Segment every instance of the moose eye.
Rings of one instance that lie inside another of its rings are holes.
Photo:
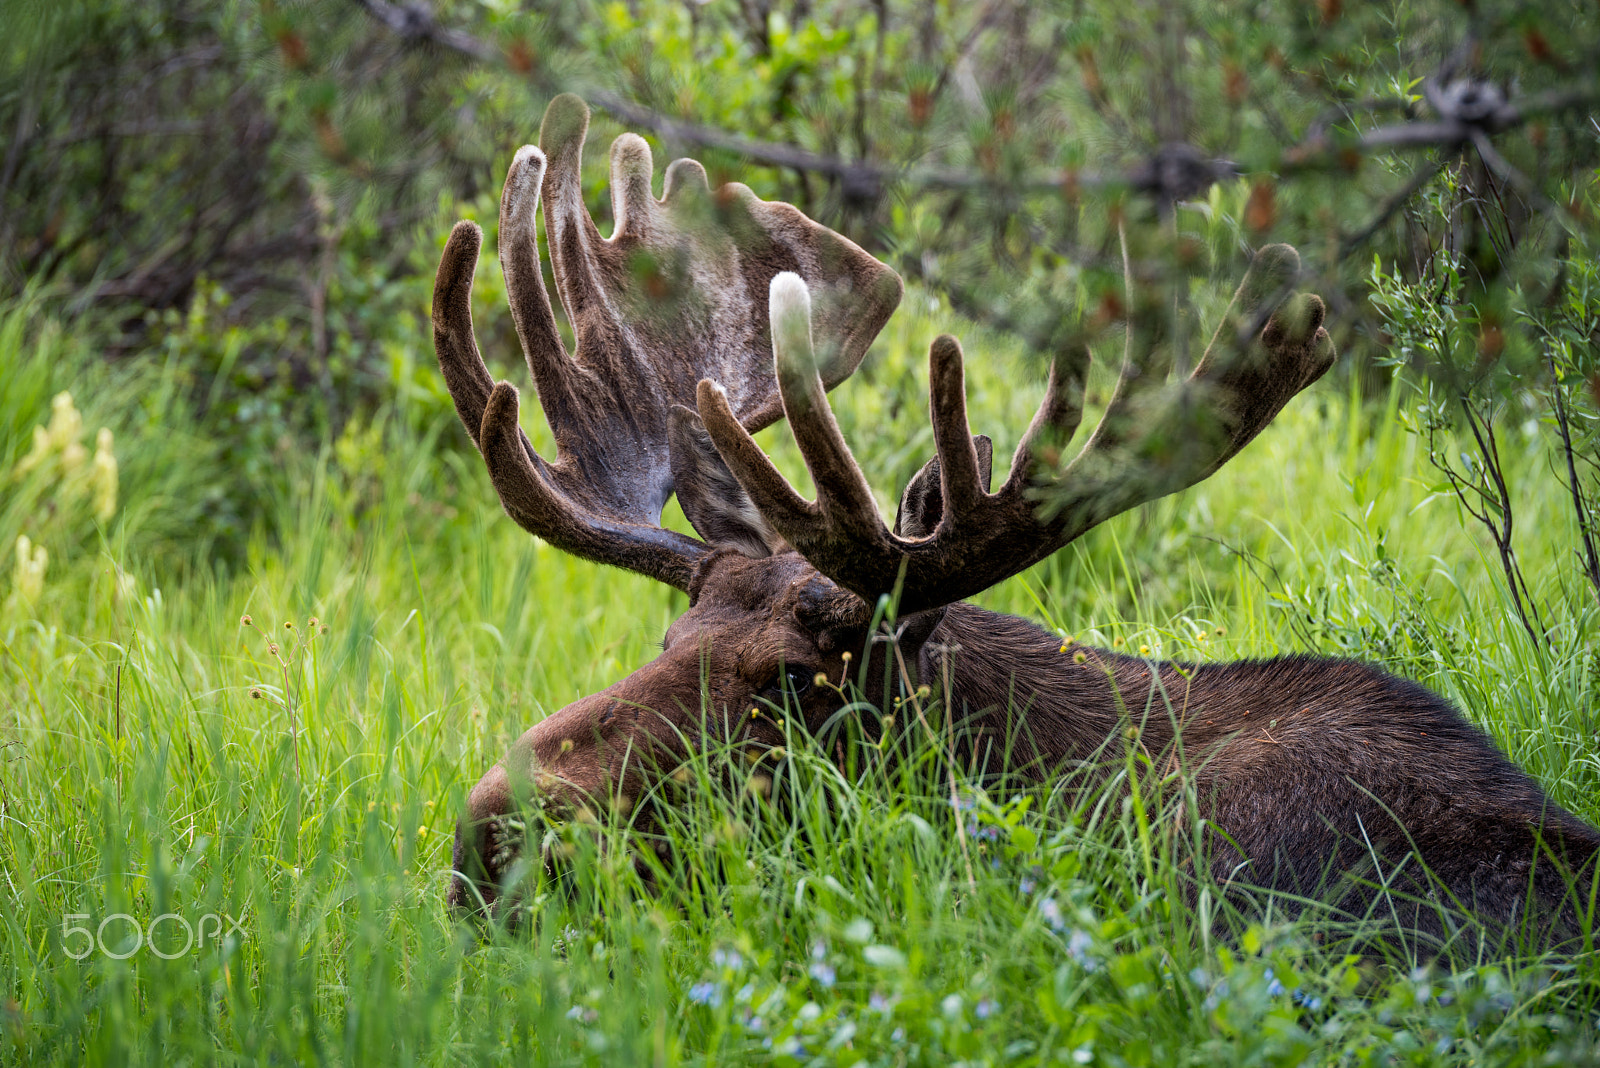
[[[785,692],[791,693],[796,697],[804,696],[812,687],[815,673],[799,666],[788,666],[775,674],[772,680],[763,690],[763,694],[768,695],[775,701],[781,700]]]

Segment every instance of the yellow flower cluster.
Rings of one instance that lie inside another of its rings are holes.
[[[67,485],[86,483],[92,494],[94,514],[101,523],[108,522],[116,512],[119,485],[117,460],[113,451],[113,434],[108,428],[101,427],[96,434],[96,447],[92,458],[81,441],[83,421],[70,393],[64,390],[53,398],[49,425],[34,427],[32,450],[17,464],[14,474],[19,479],[36,471],[58,474]]]
[[[34,427],[32,450],[18,462],[12,473],[12,481],[19,482],[32,476],[53,487],[58,506],[50,508],[49,514],[73,514],[77,510],[67,502],[81,501],[86,493],[95,519],[102,524],[110,521],[118,509],[119,475],[112,431],[103,427],[98,430],[92,456],[81,439],[84,431],[83,419],[68,391],[62,391],[52,399],[49,425]],[[46,548],[23,533],[15,543],[14,594],[23,605],[32,608],[41,598],[50,557]],[[118,571],[118,594],[132,582]]]
[[[48,552],[43,545],[34,546],[26,535],[19,535],[16,544],[16,561],[14,579],[14,588],[18,597],[29,607],[33,606],[42,595],[45,575],[48,565]]]

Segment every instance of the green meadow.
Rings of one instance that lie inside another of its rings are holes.
[[[1594,957],[1437,959],[1412,944],[1363,953],[1270,909],[1230,916],[1216,895],[1185,896],[1184,843],[1196,835],[1192,807],[1138,803],[1155,771],[1130,765],[1119,785],[1085,797],[1044,789],[1016,793],[948,779],[932,752],[902,765],[869,762],[852,782],[796,733],[771,792],[726,784],[715,752],[694,763],[672,796],[669,857],[645,888],[628,826],[547,828],[570,868],[557,882],[531,873],[525,920],[513,929],[467,923],[445,907],[454,819],[467,791],[527,726],[648,661],[685,597],[639,577],[575,560],[527,536],[504,516],[434,370],[420,301],[413,350],[395,349],[387,405],[314,448],[281,441],[266,476],[234,466],[225,429],[202,418],[181,359],[104,360],[87,328],[21,302],[0,317],[0,874],[0,1062],[24,1064],[1192,1064],[1574,1064],[1597,1059],[1600,965]],[[1449,493],[1405,419],[1415,396],[1401,383],[1367,392],[1342,367],[1290,405],[1271,428],[1207,483],[1124,515],[980,599],[1085,643],[1199,661],[1309,652],[1371,660],[1445,694],[1568,809],[1600,822],[1600,760],[1594,744],[1600,613],[1575,563],[1576,527],[1543,423],[1502,419],[1500,444],[1515,500],[1515,549],[1552,640],[1534,645],[1515,616],[1492,544]],[[926,344],[940,330],[960,333],[968,351],[972,422],[1007,457],[1041,392],[1042,375],[1017,349],[914,288],[859,373],[833,394],[841,424],[885,505],[932,450],[926,412]],[[211,487],[258,476],[270,504],[232,541],[219,535]],[[761,439],[798,476],[797,456],[781,423]],[[525,404],[527,429],[548,452],[548,436]],[[479,270],[491,302],[497,282],[489,256]]]

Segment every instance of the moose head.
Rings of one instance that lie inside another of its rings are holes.
[[[513,319],[557,449],[554,463],[540,456],[519,428],[517,388],[491,379],[476,348],[468,299],[482,235],[470,222],[456,224],[438,270],[433,309],[435,350],[459,415],[480,450],[506,512],[527,530],[569,553],[654,577],[688,594],[691,607],[668,630],[661,655],[613,686],[561,709],[526,732],[473,790],[457,832],[452,902],[493,901],[513,847],[501,819],[537,790],[546,806],[630,806],[691,747],[712,740],[775,746],[783,737],[759,709],[785,701],[814,726],[842,706],[840,686],[850,668],[899,687],[934,678],[930,634],[966,624],[1003,635],[1021,621],[973,622],[956,603],[1038,562],[1110,516],[1204,480],[1256,436],[1294,395],[1326,372],[1334,357],[1317,297],[1287,297],[1300,265],[1291,247],[1261,249],[1204,356],[1184,379],[1168,383],[1171,355],[1155,316],[1131,317],[1124,367],[1103,417],[1074,460],[1060,459],[1081,418],[1089,354],[1082,346],[1055,354],[1041,404],[998,489],[990,493],[991,443],[967,428],[961,345],[942,336],[930,348],[930,409],[937,455],[908,483],[892,529],[881,520],[872,492],[843,440],[824,393],[851,375],[900,300],[903,284],[890,268],[788,205],[763,201],[741,184],[711,190],[699,163],[679,159],[666,170],[662,197],[653,197],[651,152],[642,138],[624,133],[611,147],[614,235],[603,239],[580,198],[580,160],[589,112],[577,97],[559,96],[546,110],[538,147],[521,148],[507,174],[499,215],[499,252]],[[750,435],[786,416],[817,490],[808,501],[786,481]],[[553,276],[575,338],[575,352],[565,351],[541,274],[534,217],[542,198]],[[672,492],[703,541],[661,527],[661,510]],[[1030,759],[1042,769],[1074,748],[1073,736],[1042,739]],[[899,612],[891,635],[868,634],[881,596],[894,593]],[[997,646],[977,658],[999,678],[1011,654]]]

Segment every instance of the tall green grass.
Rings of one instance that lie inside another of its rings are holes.
[[[572,859],[562,883],[532,882],[532,919],[515,932],[463,926],[443,906],[454,817],[466,791],[527,725],[643,663],[686,599],[660,585],[563,556],[505,520],[422,355],[397,354],[398,402],[315,453],[285,449],[269,525],[252,535],[242,568],[222,569],[184,531],[201,528],[208,488],[229,483],[176,368],[107,371],[81,338],[22,307],[0,321],[0,549],[26,535],[50,553],[41,596],[27,604],[7,570],[0,579],[0,1058],[19,1063],[771,1063],[782,1064],[1573,1063],[1595,1057],[1595,961],[1426,963],[1421,957],[1349,958],[1270,911],[1221,941],[1213,936],[1214,897],[1189,906],[1179,888],[1183,809],[1124,805],[1123,794],[991,796],[920,761],[848,781],[796,737],[773,802],[721,786],[712,753],[673,797],[669,855],[646,893],[624,828],[550,831]],[[1512,616],[1484,541],[1432,487],[1424,453],[1394,418],[1403,392],[1363,399],[1330,382],[1295,403],[1262,438],[1208,483],[1123,517],[979,600],[1090,642],[1197,660],[1309,651],[1375,659],[1448,695],[1571,810],[1600,821],[1600,765],[1593,742],[1596,612],[1571,567],[1572,528],[1537,432],[1506,438],[1525,526],[1519,551],[1558,638],[1536,649]],[[931,335],[951,319],[915,295],[857,377],[835,393],[841,423],[885,498],[930,452],[922,361]],[[114,432],[122,495],[114,518],[99,523],[69,479],[10,476],[60,390],[72,390],[88,444],[101,424]],[[1028,364],[998,339],[967,329],[972,420],[1006,456],[1037,401]],[[181,923],[166,918],[136,952],[133,932],[164,916],[230,918],[184,953]],[[763,438],[799,476],[781,427]]]

